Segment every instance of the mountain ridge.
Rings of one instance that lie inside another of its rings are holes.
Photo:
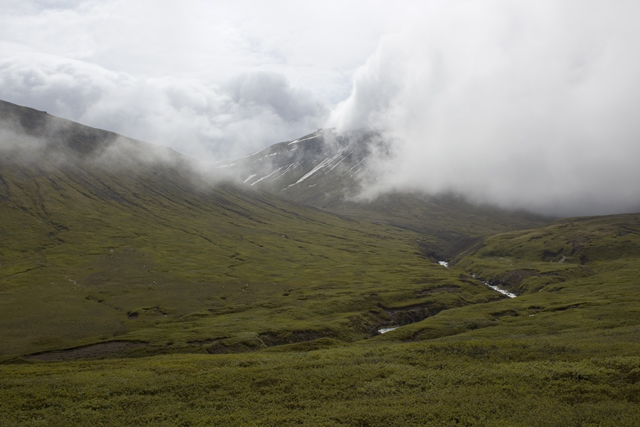
[[[394,194],[370,207],[339,201],[340,214],[280,197],[277,192],[243,183],[208,165],[195,171],[191,160],[169,150],[123,138],[100,140],[101,131],[71,125],[50,134],[0,124],[0,378],[0,424],[5,425],[297,425],[337,426],[556,425],[635,426],[640,418],[640,292],[640,214],[561,219],[528,229],[526,217],[465,204],[449,195],[417,202],[412,194]],[[289,178],[296,183],[333,154],[315,146],[316,153]],[[291,189],[319,190],[322,174],[323,166]],[[332,198],[340,187],[335,180],[324,186]],[[509,298],[486,285],[504,287],[517,297]]]
[[[338,135],[331,129],[322,129],[297,139],[275,144],[263,150],[219,166],[239,177],[238,181],[247,186],[255,187],[300,204],[316,207],[329,212],[386,224],[420,233],[428,240],[434,259],[452,258],[469,242],[474,242],[480,237],[502,232],[537,227],[555,219],[521,210],[508,210],[489,205],[476,205],[453,193],[431,195],[415,191],[395,191],[381,194],[372,200],[359,200],[358,196],[366,185],[367,180],[374,179],[368,165],[374,155],[390,156],[389,147],[379,133],[361,130]]]
[[[348,342],[370,336],[391,320],[381,307],[418,304],[432,305],[430,313],[455,305],[483,302],[501,297],[480,285],[469,286],[442,267],[425,259],[420,247],[421,234],[327,212],[232,183],[206,181],[183,156],[160,147],[160,151],[171,155],[149,161],[153,145],[106,134],[108,146],[101,144],[99,130],[88,130],[59,121],[53,127],[72,140],[93,133],[77,155],[73,153],[75,144],[60,138],[60,133],[32,129],[26,133],[45,135],[44,140],[24,156],[15,153],[0,159],[0,174],[6,194],[0,203],[1,291],[10,296],[0,307],[0,324],[8,338],[0,348],[5,356],[47,351],[118,339],[148,342],[148,346],[133,351],[154,353],[204,350],[190,342],[213,340],[225,351],[237,351],[313,337],[332,337]],[[435,293],[423,298],[416,293],[432,280],[453,282],[461,292],[453,294]],[[248,313],[253,320],[242,327],[237,321]],[[5,134],[3,143],[14,143],[12,134]],[[62,119],[48,118],[35,123],[50,123]],[[208,325],[203,333],[198,324]],[[50,153],[62,153],[60,160]]]

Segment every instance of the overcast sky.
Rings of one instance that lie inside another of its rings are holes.
[[[392,157],[374,162],[379,180],[367,189],[370,195],[396,188],[438,192],[452,190],[476,200],[564,215],[640,211],[640,1],[400,1],[169,1],[155,0],[47,1],[3,0],[0,4],[0,98],[79,122],[170,147],[195,157],[222,160],[238,157],[280,141],[289,140],[328,125],[343,130],[365,127],[377,127],[393,145]]]

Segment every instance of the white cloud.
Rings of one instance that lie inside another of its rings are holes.
[[[372,4],[367,17],[355,12],[359,3],[353,2],[354,9],[336,13],[338,3],[314,4],[304,2],[206,1],[192,0],[180,2],[142,0],[132,1],[105,0],[101,1],[8,1],[0,9],[4,37],[0,44],[0,98],[23,105],[46,110],[53,114],[134,137],[168,145],[187,154],[222,159],[243,155],[282,140],[291,139],[315,130],[323,124],[326,110],[349,94],[351,73],[373,49],[384,28],[383,6]]]
[[[640,6],[634,3],[554,2],[519,3],[514,2],[445,3],[403,33],[384,38],[376,51],[356,74],[352,95],[334,110],[330,123],[344,129],[373,126],[382,129],[394,143],[392,159],[380,159],[376,166],[377,181],[368,188],[367,196],[395,188],[409,188],[432,192],[455,191],[476,200],[561,214],[608,213],[640,209],[640,142],[640,40],[640,31],[635,22]]]
[[[111,70],[138,76],[192,78],[208,83],[221,83],[239,74],[259,70],[283,74],[295,87],[313,87],[316,95],[326,102],[338,102],[348,94],[351,74],[375,48],[378,39],[388,27],[389,13],[386,2],[354,0],[346,8],[343,2],[235,1],[186,0],[179,2],[156,0],[138,0],[132,1],[103,0],[79,2],[45,7],[38,2],[14,2],[15,6],[3,14],[3,41],[27,50],[80,60]]]
[[[316,128],[322,123],[325,111],[309,92],[291,86],[284,76],[274,73],[255,72],[242,75],[225,85],[206,85],[197,80],[168,77],[144,78],[114,72],[81,61],[29,54],[26,58],[11,58],[0,61],[0,86],[4,88],[3,97],[10,101],[19,100],[23,103],[91,126],[112,130],[130,137],[170,146],[184,153],[201,158],[225,159],[239,157],[277,141],[291,139]]]
[[[322,126],[327,110],[333,110],[329,124],[344,128],[375,126],[394,142],[394,159],[379,159],[377,181],[370,194],[394,188],[410,188],[433,192],[454,190],[479,200],[558,213],[603,213],[640,208],[640,169],[633,164],[639,153],[637,118],[640,112],[640,31],[635,23],[640,6],[632,1],[431,1],[391,0],[335,2],[160,0],[47,1],[7,1],[0,6],[3,39],[0,44],[0,98],[132,137],[162,143],[193,156],[223,158],[238,157],[278,141],[295,138]]]

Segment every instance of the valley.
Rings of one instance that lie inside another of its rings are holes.
[[[557,219],[468,202],[453,194],[389,193],[369,202],[356,198],[369,151],[385,148],[375,134],[361,133],[339,138],[326,129],[226,164],[202,165],[172,150],[63,120],[36,110],[0,102],[0,424],[5,425],[194,425],[440,426],[589,425],[634,426],[640,417],[640,213]],[[485,282],[517,297],[495,291]]]

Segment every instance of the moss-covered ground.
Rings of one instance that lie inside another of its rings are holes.
[[[380,426],[397,425],[434,426],[636,426],[640,417],[640,314],[638,292],[640,268],[634,247],[640,237],[637,215],[561,220],[542,229],[509,233],[489,238],[477,252],[470,254],[448,269],[424,267],[435,276],[424,276],[412,304],[431,294],[450,293],[453,285],[485,286],[471,276],[493,281],[521,294],[517,297],[449,307],[425,319],[375,337],[355,342],[340,336],[306,336],[307,341],[267,347],[250,317],[267,314],[247,307],[244,326],[229,345],[246,352],[233,354],[181,354],[148,356],[148,346],[129,350],[128,357],[54,362],[30,360],[0,366],[0,419],[4,425],[257,425]],[[555,242],[571,240],[579,228],[583,243],[572,256],[549,259],[549,252],[558,253]],[[184,323],[216,318],[207,311]],[[214,341],[202,345],[209,349],[221,349]],[[590,254],[589,262],[580,258],[580,250]],[[130,333],[148,338],[143,328]],[[539,287],[540,276],[549,282]],[[546,242],[537,236],[549,236]],[[384,307],[393,307],[392,299]],[[602,244],[607,250],[596,250]]]
[[[86,154],[97,148],[82,146],[93,137],[88,130],[52,155],[48,152],[3,151],[0,160],[0,362],[0,426],[84,426],[88,425],[219,426],[637,426],[640,420],[640,214],[564,219],[534,229],[487,235],[518,226],[501,213],[495,221],[481,220],[468,230],[458,221],[442,233],[470,238],[466,243],[450,246],[449,269],[434,262],[439,244],[431,236],[382,223],[332,214],[226,184],[211,185],[192,173],[177,154],[159,161],[140,162],[140,153],[152,152],[144,144],[129,141],[139,155],[100,161]],[[494,283],[519,295],[510,300],[482,283]],[[379,336],[378,327],[399,327]]]
[[[4,426],[48,425],[85,426],[153,425],[158,426],[454,426],[635,426],[640,418],[640,380],[639,334],[638,327],[610,329],[609,335],[581,337],[500,339],[446,342],[394,343],[371,343],[304,351],[300,348],[274,353],[262,352],[228,355],[176,355],[135,358],[0,366],[0,420]],[[626,345],[609,348],[607,341],[620,342],[625,339]]]

